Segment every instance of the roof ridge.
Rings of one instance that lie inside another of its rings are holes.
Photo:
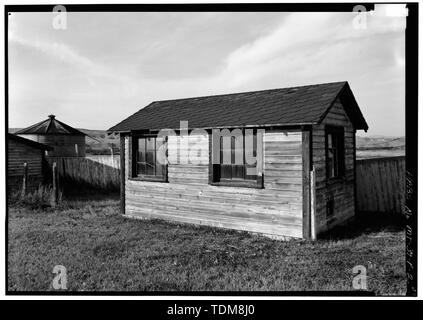
[[[178,128],[181,119],[189,121],[192,128],[205,128],[239,126],[289,126],[319,123],[321,115],[326,113],[329,108],[344,89],[349,86],[348,81],[337,81],[324,83],[251,91],[166,100],[155,101],[135,112],[107,130],[111,132],[126,132],[140,130],[157,130],[165,128]],[[365,128],[364,118],[356,116],[357,128]],[[352,103],[351,109],[358,108],[358,104]],[[348,95],[354,95],[350,91]]]
[[[53,118],[48,117],[50,118],[46,120],[49,121],[48,125],[47,125],[44,133],[47,134],[48,131],[52,125],[52,124],[55,119]]]
[[[315,84],[303,85],[291,87],[276,88],[251,91],[247,91],[232,93],[222,94],[212,95],[200,96],[184,98],[171,99],[157,100],[151,102],[150,104],[143,108],[141,110],[151,106],[155,103],[158,102],[165,102],[174,101],[187,100],[205,98],[220,97],[236,95],[251,93],[260,93],[274,91],[282,90],[286,90],[309,87],[315,87],[332,84],[344,84],[348,82],[346,81],[334,81],[336,82],[331,82]],[[140,111],[139,109],[136,113]]]
[[[53,134],[83,135],[87,135],[81,131],[70,126],[62,122],[55,118],[49,118],[35,124],[25,128],[19,130],[14,134],[29,134],[48,135],[54,133],[49,133],[50,129],[56,130],[63,129],[64,132],[57,132]],[[35,130],[43,130],[39,132],[31,132]]]
[[[23,128],[14,133],[14,134],[18,134],[23,133],[28,130],[33,129],[33,128],[38,126],[44,123],[45,122],[49,120],[47,119],[48,120],[43,120],[28,127]]]
[[[62,126],[62,127],[68,131],[75,131],[81,133],[83,135],[88,135],[83,132],[60,121],[56,119],[54,120],[58,123]]]

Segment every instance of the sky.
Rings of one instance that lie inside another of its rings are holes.
[[[9,128],[26,127],[47,118],[48,114],[55,114],[58,119],[76,128],[106,130],[155,100],[161,100],[269,89],[339,81],[348,81],[369,126],[368,135],[402,136],[405,132],[405,17],[386,16],[386,7],[379,6],[375,12],[359,15],[352,13],[238,13],[234,12],[186,13],[66,13],[66,29],[57,29],[57,13],[12,13],[9,17],[8,44],[9,74]]]

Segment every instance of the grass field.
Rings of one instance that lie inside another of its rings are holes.
[[[388,219],[367,219],[348,228],[340,229],[323,239],[315,242],[293,240],[288,242],[276,241],[242,232],[221,230],[214,228],[175,224],[154,220],[131,220],[118,215],[118,197],[106,198],[99,196],[97,200],[66,200],[60,210],[13,207],[9,209],[8,286],[9,291],[39,291],[52,290],[53,271],[54,265],[64,265],[67,271],[67,291],[219,291],[348,290],[352,290],[353,266],[364,265],[367,269],[368,289],[379,295],[401,295],[405,293],[404,234],[401,227],[396,226]]]

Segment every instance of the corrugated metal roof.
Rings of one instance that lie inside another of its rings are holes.
[[[49,115],[47,119],[31,126],[27,128],[19,130],[14,134],[25,134],[46,135],[86,135],[86,134],[64,123],[57,120],[54,115]]]
[[[112,127],[107,131],[124,132],[135,130],[170,129],[178,129],[181,121],[188,121],[189,128],[210,128],[282,125],[287,126],[294,125],[315,124],[320,122],[334,102],[342,93],[348,97],[346,111],[357,129],[363,129],[367,130],[368,126],[357,105],[347,82],[337,82],[296,87],[211,96],[161,101],[154,102]]]

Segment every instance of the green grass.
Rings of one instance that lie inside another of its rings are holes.
[[[155,220],[133,220],[119,216],[117,196],[107,200],[101,198],[97,200],[64,200],[61,209],[33,209],[15,207],[9,209],[8,286],[9,291],[39,291],[52,290],[53,268],[56,264],[66,266],[68,278],[67,291],[221,291],[344,290],[353,290],[352,285],[353,276],[352,269],[355,265],[363,265],[367,268],[368,289],[380,295],[404,294],[406,286],[404,260],[404,234],[401,228],[368,224],[367,230],[363,225],[340,230],[321,240],[314,242],[296,240],[287,242],[277,241],[243,232],[229,231],[213,228],[169,223]]]

